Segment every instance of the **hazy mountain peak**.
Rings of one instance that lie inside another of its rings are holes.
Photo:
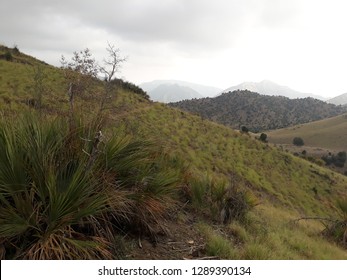
[[[278,96],[284,96],[293,99],[298,98],[311,97],[319,99],[324,100],[324,98],[320,96],[308,93],[303,93],[292,89],[287,86],[281,85],[278,84],[272,81],[266,79],[259,82],[245,82],[235,86],[233,86],[224,90],[223,92],[226,92],[238,90],[250,90],[250,91],[259,93],[263,95]]]
[[[143,83],[139,86],[147,92],[153,101],[157,101],[167,103],[171,102],[175,102],[183,100],[197,98],[201,98],[209,96],[214,96],[222,90],[219,88],[192,83],[184,81],[176,80],[153,80],[155,81]]]
[[[329,103],[337,105],[346,105],[347,103],[347,93],[345,93],[335,97],[328,100],[326,101]]]

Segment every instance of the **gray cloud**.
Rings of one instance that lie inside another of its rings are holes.
[[[38,0],[28,1],[6,0],[2,2],[7,8],[0,11],[1,21],[8,23],[0,26],[0,31],[5,41],[18,40],[30,45],[41,44],[44,48],[47,43],[54,41],[58,48],[64,47],[64,43],[73,42],[75,38],[78,42],[78,36],[83,36],[79,30],[84,28],[95,29],[100,29],[125,41],[147,43],[165,42],[183,50],[187,45],[195,50],[219,50],[231,45],[236,41],[239,33],[246,32],[245,28],[255,23],[260,25],[262,19],[269,24],[274,20],[276,24],[286,20],[285,9],[278,17],[275,8],[273,13],[270,7],[283,5],[285,1],[269,0],[265,1],[247,0],[240,1],[236,0],[166,0],[162,1],[152,0],[84,1],[80,0],[72,1],[52,1]],[[258,16],[261,21],[257,21]]]
[[[196,0],[70,0],[2,0],[0,12],[0,43],[8,45],[18,44],[20,49],[52,64],[59,64],[60,54],[69,55],[74,51],[89,47],[98,59],[103,57],[107,41],[114,43],[130,58],[123,70],[130,79],[137,80],[163,78],[181,78],[195,76],[195,81],[210,79],[212,85],[216,80],[228,83],[231,76],[241,82],[245,80],[278,77],[284,84],[290,77],[298,83],[304,84],[302,76],[310,72],[310,80],[322,80],[323,72],[311,66],[319,62],[324,64],[321,69],[339,69],[347,63],[345,52],[347,40],[343,34],[347,21],[344,15],[345,8],[343,0]],[[345,87],[342,79],[340,88]],[[288,67],[294,67],[290,74]],[[308,87],[303,91],[312,91]],[[268,77],[261,77],[265,72]],[[217,67],[219,72],[215,73]]]

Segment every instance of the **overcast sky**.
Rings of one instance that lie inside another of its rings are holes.
[[[107,55],[105,49],[108,42],[114,44],[128,60],[123,66],[118,76],[137,84],[157,79],[177,79],[225,88],[247,81],[258,81],[268,79],[299,91],[334,97],[347,91],[347,0],[341,0],[97,0],[1,0],[0,17],[0,43],[11,47],[17,44],[20,50],[58,67],[61,54],[71,58],[72,52],[88,47],[98,60]]]

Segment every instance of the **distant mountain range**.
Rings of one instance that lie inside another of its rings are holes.
[[[175,102],[197,98],[210,97],[214,97],[226,92],[232,92],[236,90],[247,90],[265,95],[274,96],[284,96],[292,99],[310,97],[322,100],[327,100],[324,97],[310,93],[305,93],[294,90],[286,86],[280,85],[268,80],[264,80],[260,82],[245,82],[228,88],[224,90],[216,87],[207,86],[178,80],[155,80],[153,81],[140,84],[140,87],[145,90],[153,101],[157,101],[165,103]],[[341,103],[330,102],[339,106]],[[346,98],[346,104],[347,102],[347,96]]]
[[[232,92],[224,93],[214,98],[206,98],[182,101],[168,104],[193,113],[196,113],[203,117],[231,127],[237,129],[244,126],[254,132],[287,127],[293,125],[305,123],[330,117],[338,115],[347,112],[345,108],[324,102],[320,100],[309,97],[301,99],[291,99],[281,96],[273,96],[261,95],[257,93],[246,90],[239,90]]]
[[[157,80],[140,84],[140,87],[145,90],[153,101],[157,101],[165,103],[174,102],[188,99],[201,98],[209,96],[214,96],[222,91],[222,89],[214,87],[197,84],[184,81],[174,80]]]
[[[339,105],[347,105],[347,93],[343,93],[345,94],[342,94],[331,99],[327,100],[327,102],[332,104]]]
[[[197,98],[201,98],[205,97],[198,92],[189,87],[178,85],[180,84],[160,84],[152,90],[147,92],[150,97],[153,101],[157,101],[165,103],[181,101],[182,100]]]
[[[292,89],[286,86],[279,85],[271,81],[267,80],[264,80],[260,82],[245,82],[235,86],[230,87],[224,90],[223,93],[228,92],[232,92],[236,90],[247,90],[265,95],[276,96],[282,96],[287,97],[292,99],[299,98],[310,97],[322,100],[325,100],[325,98],[321,96],[313,94],[307,93],[303,93]]]

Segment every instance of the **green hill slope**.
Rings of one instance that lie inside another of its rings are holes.
[[[89,89],[89,94],[76,98],[75,111],[89,119],[104,119],[102,131],[111,144],[114,138],[151,141],[165,156],[164,160],[156,160],[157,153],[143,153],[130,147],[113,159],[115,171],[105,173],[98,177],[106,186],[114,176],[119,179],[109,186],[115,187],[118,192],[114,197],[115,202],[127,196],[129,203],[119,204],[112,214],[118,223],[113,236],[119,236],[119,248],[123,248],[125,253],[111,258],[151,258],[168,259],[197,258],[205,256],[229,259],[347,259],[347,255],[342,239],[331,240],[326,236],[331,223],[325,220],[325,225],[316,219],[297,220],[303,217],[322,217],[333,221],[342,220],[343,213],[337,207],[337,200],[347,196],[345,177],[253,139],[249,136],[199,117],[159,103],[153,103],[123,86],[113,86],[106,103],[101,107],[104,83],[95,80]],[[42,102],[40,108],[27,101],[36,97],[37,91],[31,92],[35,66],[16,61],[0,60],[1,78],[1,97],[5,102],[1,107],[5,120],[13,115],[20,116],[24,110],[39,111],[46,116],[45,124],[54,116],[68,117],[69,107],[65,82],[61,70],[42,64],[46,78],[41,84],[50,89],[42,91]],[[138,236],[133,228],[139,229],[146,225],[150,235],[145,231]],[[172,178],[180,173],[179,184],[172,188]],[[0,214],[0,252],[6,239],[2,235]],[[135,168],[130,168],[137,153],[147,157],[137,159]],[[88,155],[85,149],[76,149],[78,155]],[[99,156],[106,155],[109,143],[105,141],[105,149]],[[141,216],[134,210],[139,204],[142,208]],[[134,215],[129,220],[124,219],[125,213]],[[149,242],[154,235],[156,247]],[[17,91],[11,86],[15,78]],[[111,150],[122,145],[116,143]],[[81,135],[78,141],[86,141]],[[95,251],[91,258],[99,255]],[[103,226],[99,223],[93,229]],[[22,55],[22,59],[32,59]],[[231,219],[226,219],[226,212]],[[129,189],[121,188],[130,185]],[[130,207],[136,201],[134,208]]]
[[[203,117],[231,127],[239,130],[241,126],[245,126],[253,132],[275,129],[291,126],[342,114],[345,110],[344,108],[323,102],[314,98],[291,99],[281,96],[267,96],[245,90],[238,90],[233,92],[229,92],[213,98],[206,98],[182,101],[174,103],[170,103],[171,106],[183,109],[189,112],[196,113]]]
[[[327,149],[334,150],[347,151],[347,144],[345,140],[347,136],[347,115],[341,115],[334,117],[318,121],[277,130],[267,132],[268,137],[270,142],[278,144],[292,144],[293,138],[298,136],[303,138],[305,145],[315,147],[319,147]]]

